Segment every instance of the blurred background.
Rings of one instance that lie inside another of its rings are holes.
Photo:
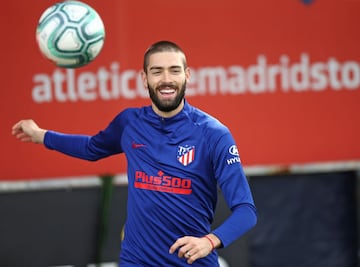
[[[56,2],[47,0],[33,1],[6,1],[1,10],[2,39],[0,43],[3,53],[0,72],[2,84],[0,112],[2,149],[0,156],[0,267],[94,266],[99,263],[106,267],[116,266],[121,245],[121,232],[126,216],[127,183],[125,157],[121,155],[96,162],[87,162],[65,156],[37,145],[20,143],[11,134],[11,126],[21,119],[32,118],[43,128],[74,133],[93,134],[104,128],[124,108],[150,104],[139,77],[144,51],[153,43],[160,40],[172,40],[185,50],[192,75],[187,91],[187,101],[221,120],[233,133],[253,192],[259,218],[257,226],[240,240],[219,251],[223,267],[359,267],[360,133],[360,37],[358,27],[360,20],[360,0],[288,0],[268,1],[264,0],[182,1],[153,0],[140,2],[127,0],[85,1],[102,16],[106,32],[105,44],[101,54],[89,65],[76,69],[58,68],[41,55],[35,40],[36,25],[43,11]],[[215,228],[230,212],[220,196],[214,226]]]

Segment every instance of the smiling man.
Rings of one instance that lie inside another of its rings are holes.
[[[244,173],[237,148],[229,129],[213,117],[189,104],[185,99],[186,85],[190,78],[190,73],[184,52],[177,44],[167,41],[161,41],[152,45],[145,53],[142,80],[150,95],[151,105],[139,108],[129,108],[120,112],[105,129],[92,136],[61,133],[41,128],[32,120],[21,120],[13,126],[12,133],[21,140],[43,144],[47,147],[71,156],[87,160],[97,160],[120,153],[125,153],[127,160],[128,190],[127,217],[124,236],[120,256],[120,267],[158,266],[189,266],[214,267],[219,266],[216,250],[227,246],[239,238],[256,224],[257,218],[256,211],[250,188]],[[218,186],[222,191],[225,199],[232,214],[216,229],[211,229],[217,200]]]

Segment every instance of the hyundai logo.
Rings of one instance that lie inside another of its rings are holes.
[[[236,146],[237,145],[233,145],[229,148],[229,152],[231,155],[238,156],[239,156],[238,150]]]

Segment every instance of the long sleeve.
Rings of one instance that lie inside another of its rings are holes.
[[[256,211],[254,206],[249,204],[243,204],[236,207],[232,210],[232,214],[228,217],[226,221],[213,231],[213,232],[221,241],[224,248],[242,236],[252,228],[256,225],[257,219]]]
[[[122,115],[127,112],[125,111],[117,116],[105,129],[92,136],[75,134],[68,134],[52,131],[48,131],[45,135],[44,144],[48,149],[52,149],[73,157],[93,161],[116,154],[123,152],[121,146],[121,136],[127,124],[127,117]]]
[[[233,139],[230,133],[226,133],[219,140],[214,147],[214,154],[213,163],[216,177],[219,185],[223,193],[226,202],[232,213],[218,228],[213,231],[213,232],[222,242],[223,247],[225,247],[242,236],[256,224],[257,220],[256,210],[249,184],[243,170],[238,152]]]

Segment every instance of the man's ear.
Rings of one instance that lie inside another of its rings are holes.
[[[142,69],[141,74],[141,76],[144,88],[147,89],[148,89],[147,75]]]
[[[190,73],[190,69],[188,66],[185,70],[185,77],[187,82],[191,81],[190,80],[190,75],[191,77]]]

